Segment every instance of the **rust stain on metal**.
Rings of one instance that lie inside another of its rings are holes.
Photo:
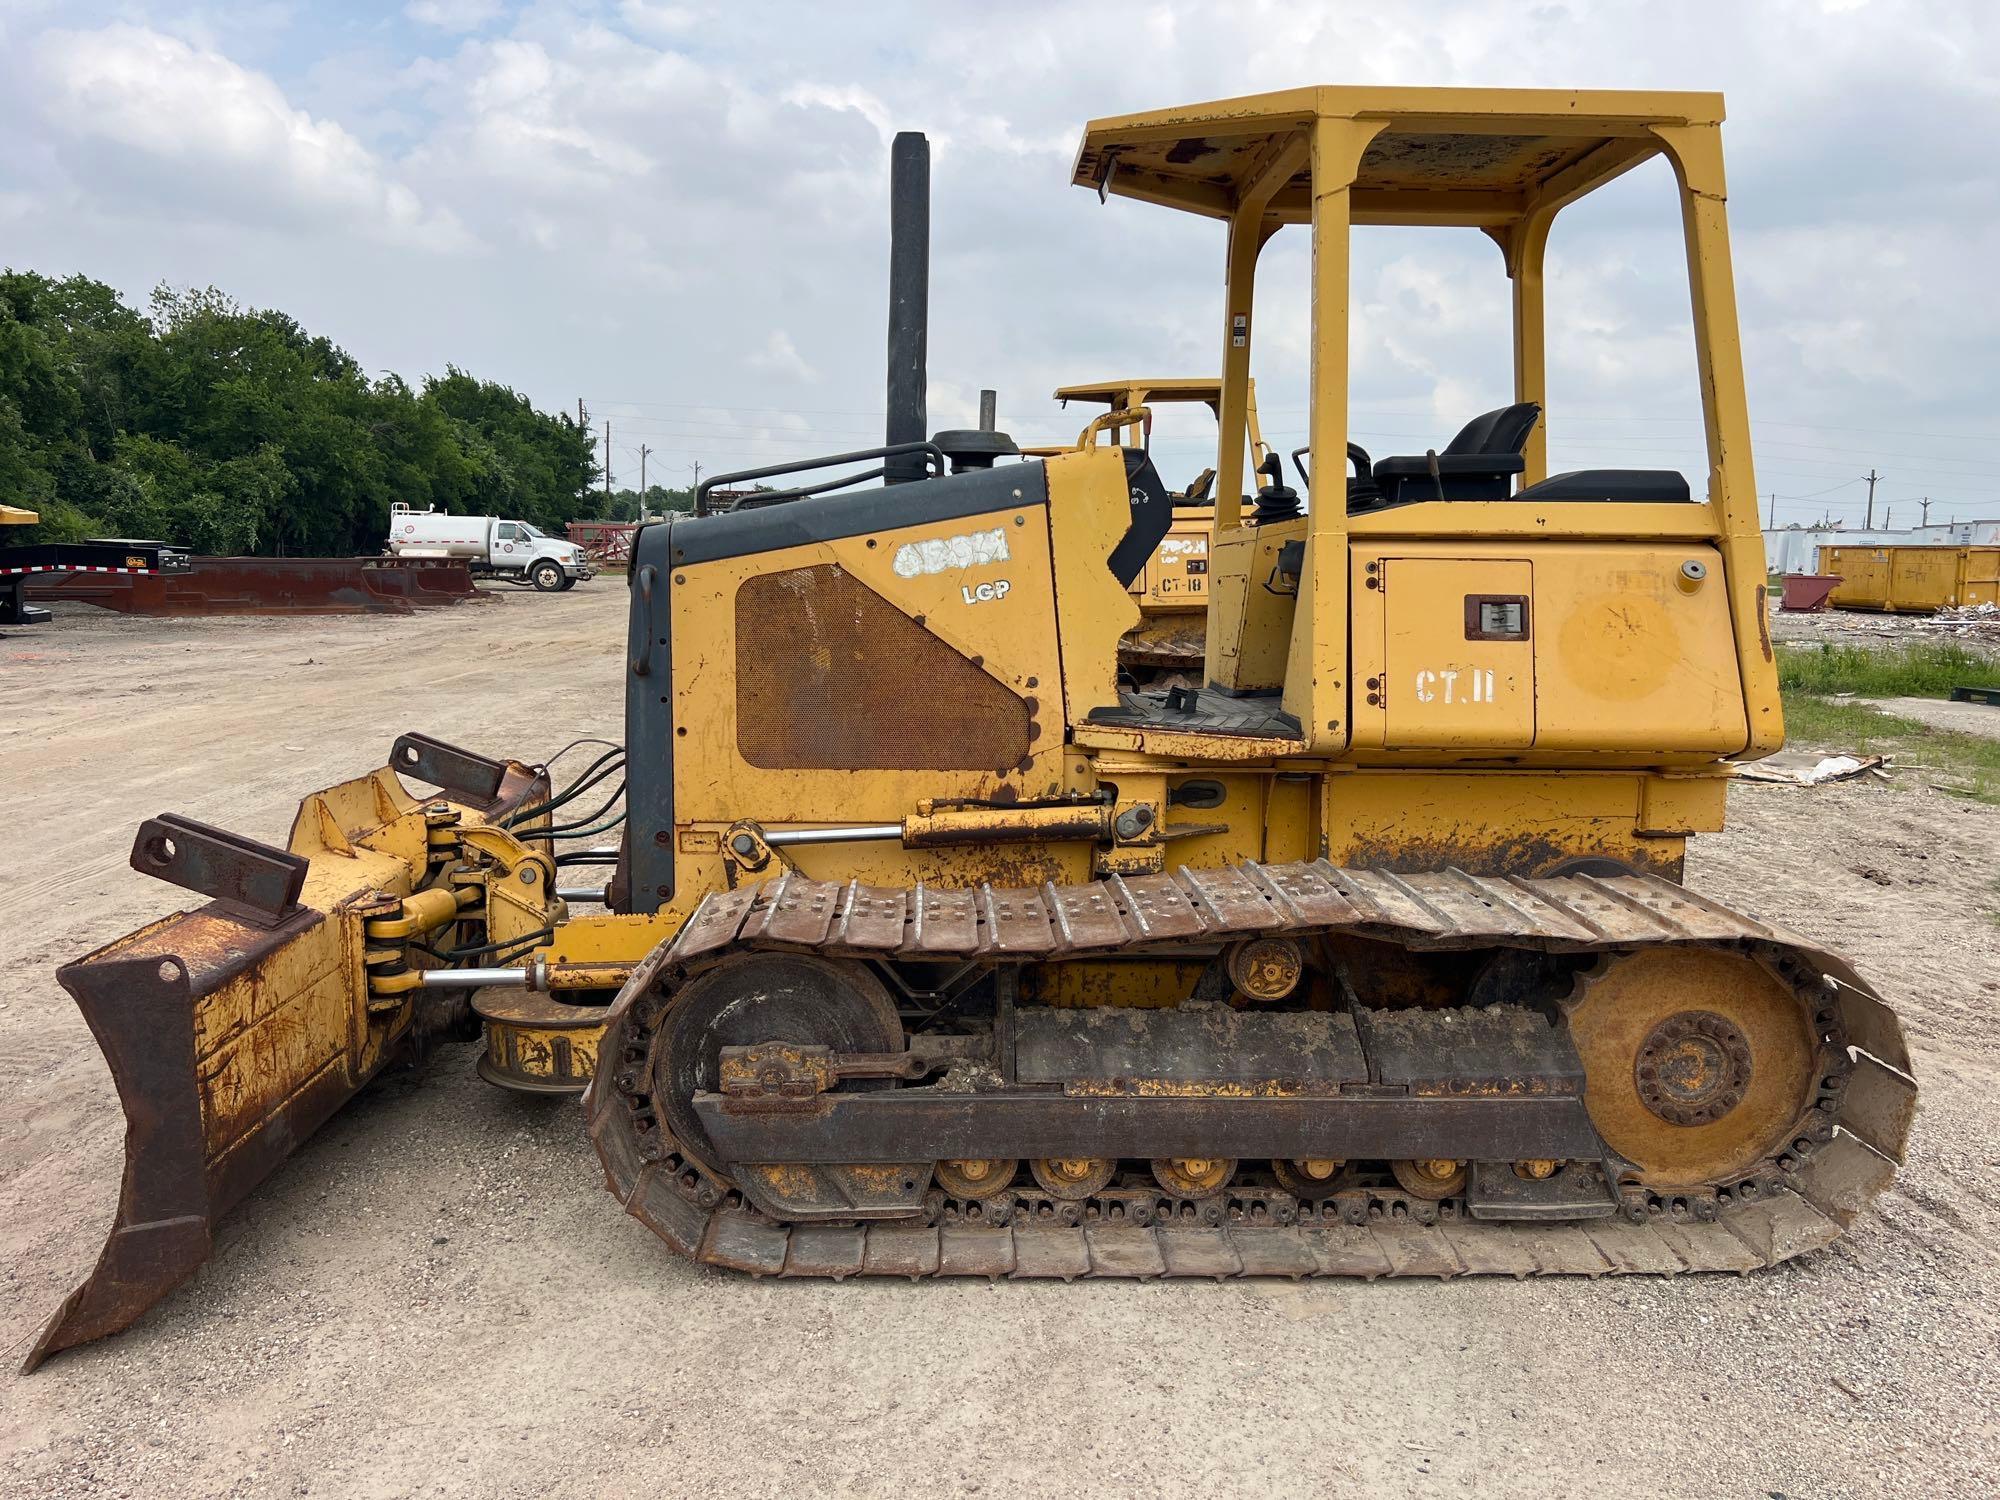
[[[903,1164],[858,1164],[846,1165],[841,1169],[857,1184],[892,1198],[898,1195],[908,1170]]]
[[[1112,1078],[1075,1080],[1064,1084],[1064,1094],[1077,1097],[1207,1098],[1276,1098],[1299,1097],[1307,1092],[1296,1080],[1276,1079],[1253,1081],[1211,1080],[1171,1078]]]
[[[750,766],[783,770],[987,770],[1028,760],[1030,714],[1024,700],[947,643],[836,565],[819,565],[749,578],[735,592],[737,749]]]
[[[926,814],[914,814],[904,820],[903,844],[906,848],[921,849],[961,845],[1110,839],[1112,810],[1100,803],[1058,807],[988,807],[941,810]]]
[[[794,1164],[754,1164],[747,1167],[747,1172],[762,1180],[774,1197],[786,1200],[810,1200],[819,1188],[817,1170],[811,1166]]]
[[[1119,1005],[1129,1007],[1172,1008],[1179,1005],[1207,965],[1204,961],[1169,960],[1139,961],[1069,961],[1031,970],[1023,976],[1023,998],[1035,1003],[1065,1008]]]
[[[1626,866],[1673,881],[1680,880],[1685,855],[1669,851],[1670,842],[1636,840],[1610,857],[1600,844],[1566,845],[1551,838],[1524,835],[1487,840],[1444,838],[1357,837],[1337,842],[1335,850],[1342,865],[1399,873],[1436,873],[1456,869],[1475,875],[1545,876],[1585,861]]]
[[[186,574],[72,574],[30,584],[33,597],[87,603],[124,613],[147,616],[408,613],[417,608],[445,606],[480,598],[464,560],[440,558],[284,558],[194,557]]]

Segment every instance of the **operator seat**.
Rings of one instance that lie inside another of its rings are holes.
[[[1466,424],[1443,450],[1422,455],[1385,457],[1373,465],[1372,477],[1380,498],[1366,508],[1372,509],[1432,499],[1462,501],[1507,500],[1513,475],[1525,471],[1523,448],[1542,410],[1536,402],[1520,402],[1482,414]]]

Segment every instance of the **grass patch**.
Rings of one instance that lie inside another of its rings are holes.
[[[2000,655],[1972,650],[1954,640],[1920,641],[1880,650],[1855,645],[1826,643],[1780,645],[1777,655],[1780,686],[1788,695],[1849,693],[1879,697],[1908,696],[1946,698],[1953,686],[2000,687]]]
[[[1784,694],[1788,743],[1807,748],[1892,757],[1892,762],[1918,781],[1975,800],[2000,806],[2000,740],[1939,729],[1867,706],[1793,691]]]

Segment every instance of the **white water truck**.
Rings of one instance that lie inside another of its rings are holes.
[[[529,523],[503,517],[447,514],[430,508],[420,511],[400,502],[392,505],[387,550],[393,555],[409,557],[451,557],[464,559],[475,577],[489,577],[512,583],[529,584],[541,591],[566,590],[595,574],[586,552],[571,542],[546,535]]]

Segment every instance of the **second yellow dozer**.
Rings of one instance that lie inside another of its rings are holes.
[[[1124,683],[1147,688],[1200,685],[1203,676],[1208,546],[1214,518],[1214,467],[1206,467],[1168,495],[1173,514],[1167,531],[1129,588],[1140,608],[1140,622],[1119,639],[1117,655]],[[1222,385],[1219,379],[1159,377],[1088,382],[1060,387],[1053,396],[1066,407],[1073,401],[1107,408],[1084,428],[1075,447],[1089,448],[1105,433],[1114,445],[1133,444],[1150,450],[1155,406],[1204,405],[1220,420]],[[1262,470],[1271,460],[1271,451],[1261,435],[1254,379],[1247,386],[1245,421],[1253,467]],[[1296,494],[1270,475],[1259,472],[1259,485],[1295,502]],[[1048,457],[1071,449],[1023,449],[1028,455]]]
[[[696,1261],[778,1276],[1433,1276],[1747,1271],[1831,1242],[1895,1172],[1917,1098],[1898,1020],[1845,962],[1679,883],[1688,836],[1721,827],[1731,763],[1782,743],[1728,251],[1715,95],[1321,87],[1093,122],[1075,164],[1079,185],[1222,220],[1229,248],[1204,685],[1155,693],[1118,691],[1114,649],[1138,615],[1128,587],[1170,522],[1166,491],[1142,448],[1108,446],[946,475],[935,444],[891,441],[880,453],[924,476],[846,492],[804,480],[747,508],[645,526],[632,548],[624,742],[554,795],[547,771],[406,735],[382,770],[307,798],[285,851],[169,817],[142,828],[133,863],[213,896],[61,970],[110,1063],[130,1123],[122,1197],[102,1262],[52,1320],[30,1359],[126,1325],[206,1256],[215,1220],[386,1063],[435,1037],[484,1029],[483,1073],[518,1089],[577,1090],[616,1204]],[[1561,207],[1655,155],[1670,163],[1683,214],[1710,467],[1704,495],[1660,470],[1545,475],[1542,245]],[[1349,227],[1383,223],[1470,226],[1499,241],[1513,285],[1516,402],[1441,451],[1371,462],[1346,444]],[[1252,524],[1241,506],[1256,251],[1289,225],[1311,234],[1314,489],[1304,514]]]

